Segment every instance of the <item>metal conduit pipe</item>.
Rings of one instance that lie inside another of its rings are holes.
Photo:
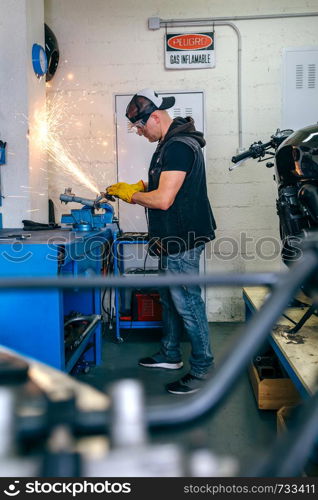
[[[148,18],[148,27],[152,30],[170,27],[189,27],[213,25],[216,26],[229,26],[234,30],[237,36],[238,49],[237,66],[238,90],[237,89],[238,107],[238,150],[239,152],[243,150],[242,134],[242,70],[241,57],[242,49],[241,34],[237,26],[232,22],[235,21],[254,20],[273,19],[288,18],[311,17],[318,16],[318,12],[310,12],[306,13],[296,13],[274,14],[255,15],[245,16],[233,16],[209,18],[185,19],[163,19],[154,17]]]
[[[313,17],[318,16],[318,12],[303,12],[299,13],[292,13],[270,14],[263,14],[240,16],[230,16],[202,18],[182,19],[164,19],[153,17],[148,19],[153,20],[158,19],[160,23],[160,27],[181,26],[185,26],[185,23],[190,23],[187,25],[208,25],[214,22],[220,22],[248,20],[274,19],[285,18],[308,17]]]

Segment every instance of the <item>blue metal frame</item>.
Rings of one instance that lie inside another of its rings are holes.
[[[122,340],[120,333],[121,329],[143,329],[162,328],[162,321],[140,321],[120,320],[120,304],[123,308],[125,303],[124,290],[119,291],[116,287],[115,292],[115,299],[116,321],[115,335],[117,342]],[[128,239],[130,240],[117,239],[114,237],[113,247],[114,263],[114,275],[117,276],[124,272],[124,259],[123,252],[121,250],[122,245],[129,244],[142,244],[144,245],[148,243],[148,240],[134,240]]]
[[[55,289],[51,290],[19,290],[0,292],[0,320],[1,324],[0,335],[0,344],[4,345],[64,371],[70,371],[83,354],[86,361],[97,364],[101,363],[101,323],[97,324],[72,354],[66,360],[64,342],[64,317],[74,311],[87,315],[101,315],[101,294],[100,289],[83,290],[75,289],[65,291]],[[113,239],[114,226],[111,224],[100,231],[77,233],[68,230],[36,231],[30,233],[31,237],[21,241],[14,239],[0,240],[0,276],[50,276],[67,275],[74,276],[94,274],[99,275],[101,271],[103,245]],[[0,232],[1,236],[25,234],[21,229],[5,229]],[[85,350],[90,342],[93,346],[86,351]]]
[[[311,397],[311,395],[298,377],[293,368],[290,364],[287,358],[285,357],[272,335],[270,334],[268,338],[268,342],[273,349],[282,365],[293,382],[296,388],[300,394],[303,398],[307,398]],[[253,314],[257,311],[255,307],[247,296],[243,290],[243,299],[245,304],[245,308],[246,320],[249,320]]]

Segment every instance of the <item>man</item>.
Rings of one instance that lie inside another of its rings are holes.
[[[206,178],[204,160],[201,148],[205,145],[203,134],[195,130],[193,119],[189,117],[172,119],[166,110],[174,105],[175,97],[162,97],[150,89],[143,89],[134,95],[127,107],[126,114],[139,136],[143,136],[151,142],[158,142],[157,148],[152,158],[149,170],[148,182],[141,181],[132,185],[121,182],[107,188],[107,192],[129,203],[138,204],[148,209],[150,248],[151,252],[159,256],[159,269],[163,272],[175,274],[185,273],[198,275],[200,257],[206,242],[214,238],[215,223],[207,194]],[[187,394],[195,392],[201,388],[213,364],[213,358],[210,346],[208,322],[199,286],[183,286],[164,290],[160,294],[163,310],[163,334],[160,351],[152,356],[139,360],[139,365],[150,368],[160,368],[174,370],[180,369],[183,365],[180,348],[180,340],[183,329],[187,332],[191,344],[190,371],[180,379],[166,386],[168,392],[175,394]]]

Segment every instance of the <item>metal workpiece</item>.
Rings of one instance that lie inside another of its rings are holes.
[[[147,432],[145,418],[145,408],[143,387],[139,381],[131,379],[124,379],[115,383],[110,387],[111,407],[111,438],[112,446],[116,448],[124,447],[126,448],[145,445],[147,438]]]
[[[89,199],[82,197],[76,196],[76,195],[72,193],[72,188],[66,188],[64,194],[61,194],[59,198],[61,202],[63,202],[66,204],[70,202],[73,202],[81,204],[85,206],[93,207],[97,209],[101,208],[102,203],[101,205],[102,200],[116,201],[115,200],[115,198],[111,195],[105,192],[103,192],[94,199]]]
[[[92,207],[96,207],[97,203],[101,198],[100,196],[97,200],[93,200],[75,196],[76,195],[61,194],[59,198],[61,199],[59,200],[65,203],[74,202],[79,203],[86,206]]]

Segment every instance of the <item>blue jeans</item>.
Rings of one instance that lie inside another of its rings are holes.
[[[198,285],[190,286],[185,285],[174,288],[165,289],[161,289],[160,296],[163,308],[163,336],[161,340],[161,353],[172,361],[178,362],[181,360],[180,341],[183,329],[185,330],[189,338],[191,345],[191,354],[189,360],[191,368],[189,373],[202,379],[206,375],[213,362],[213,358],[210,346],[209,335],[209,328],[205,308],[205,304],[201,296],[201,290]],[[187,274],[199,274],[199,266],[200,256],[204,248],[204,244],[196,248],[176,254],[161,257],[160,264],[160,272],[178,275],[182,273]]]

